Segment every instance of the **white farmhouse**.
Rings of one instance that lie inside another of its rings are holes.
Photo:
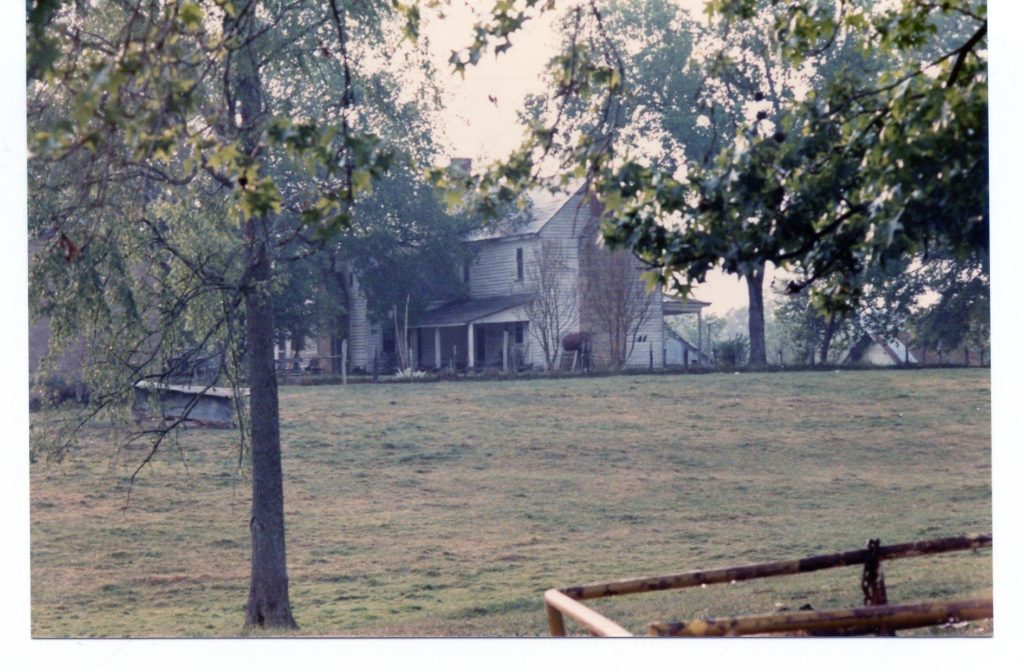
[[[543,191],[528,195],[532,205],[523,215],[476,232],[464,241],[473,250],[472,259],[461,271],[465,298],[447,302],[438,301],[410,327],[407,339],[413,365],[420,369],[476,370],[514,366],[538,369],[570,367],[573,353],[561,352],[562,338],[569,334],[587,333],[593,365],[660,368],[666,365],[666,315],[690,313],[699,315],[706,302],[672,299],[657,292],[648,295],[640,264],[626,251],[611,252],[598,243],[599,209],[583,187],[556,195]],[[348,357],[349,369],[371,371],[375,364],[382,370],[395,367],[397,346],[394,329],[371,324],[367,315],[367,299],[354,275],[347,273]],[[323,369],[331,369],[326,362],[339,362],[340,346],[336,339],[320,338],[317,343]]]

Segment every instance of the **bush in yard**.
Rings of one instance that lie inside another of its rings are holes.
[[[717,362],[720,366],[731,367],[740,367],[747,363],[749,352],[749,339],[745,336],[740,334],[729,339],[716,344],[714,348]]]

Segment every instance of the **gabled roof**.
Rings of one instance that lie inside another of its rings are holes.
[[[533,189],[527,192],[526,197],[531,203],[528,209],[510,217],[469,234],[464,240],[471,242],[537,234],[565,205],[585,187],[585,182],[571,184],[564,190],[553,193],[546,189]]]
[[[884,354],[893,364],[898,365],[906,363],[917,364],[917,358],[908,351],[907,345],[898,339],[891,340],[866,329],[865,332],[858,341],[854,343],[842,360],[845,363],[857,363],[863,356],[868,347],[873,343],[879,346]]]
[[[667,316],[683,314],[691,314],[700,313],[704,307],[711,305],[710,302],[705,302],[690,298],[684,299],[663,294],[662,298],[663,314]]]
[[[417,322],[416,327],[438,327],[466,325],[480,319],[529,302],[533,299],[533,295],[528,293],[489,298],[460,300],[449,303],[428,312]]]

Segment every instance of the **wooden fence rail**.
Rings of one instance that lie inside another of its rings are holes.
[[[561,636],[566,635],[563,614],[584,625],[592,635],[599,636],[631,637],[631,633],[609,619],[555,589],[550,589],[545,594],[549,623],[552,633]]]
[[[993,600],[988,598],[945,603],[941,602],[863,607],[843,610],[811,611],[729,618],[699,619],[683,622],[654,623],[647,627],[649,634],[660,636],[733,636],[800,631],[815,634],[867,634],[878,628],[889,630],[906,629],[993,617]]]
[[[873,558],[873,562],[992,547],[992,534],[988,533],[957,536],[878,547],[873,553],[866,549],[823,555],[810,556],[795,560],[772,562],[659,576],[580,585],[546,591],[545,598],[550,634],[565,636],[565,616],[579,623],[592,634],[603,636],[631,636],[624,628],[579,602],[597,598],[796,574],[862,564]],[[862,627],[856,619],[881,620],[892,630],[945,622],[949,619],[976,620],[992,616],[992,601],[988,598],[987,603],[967,602],[940,602],[917,605],[870,607],[832,612],[814,611],[792,614],[746,617],[742,619],[714,619],[681,623],[657,623],[650,626],[650,634],[726,634],[718,631],[721,623],[736,622],[738,630],[727,634],[746,634],[806,629],[806,622],[813,622],[816,630],[838,630]],[[883,609],[873,613],[864,609]],[[923,620],[922,625],[910,625]]]

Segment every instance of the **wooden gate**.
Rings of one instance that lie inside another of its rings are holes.
[[[887,603],[886,590],[879,568],[881,561],[992,547],[991,533],[944,538],[883,546],[873,539],[865,549],[791,560],[585,585],[549,590],[544,595],[550,632],[554,636],[566,636],[565,617],[581,624],[592,636],[633,636],[626,629],[583,604],[590,599],[672,589],[678,589],[788,575],[863,564],[862,588],[865,595],[865,606],[839,610],[813,610],[788,613],[650,623],[646,634],[661,636],[738,636],[760,634],[851,635],[892,634],[897,630],[992,618],[993,598],[892,605]]]

